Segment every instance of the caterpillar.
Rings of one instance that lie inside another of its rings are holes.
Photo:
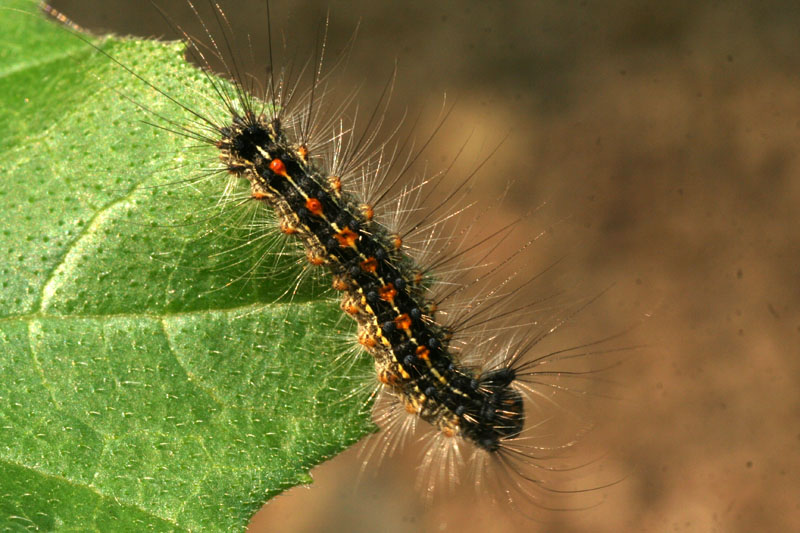
[[[474,446],[481,457],[501,463],[503,470],[521,473],[509,490],[515,502],[535,494],[539,478],[526,479],[524,469],[541,461],[527,440],[525,427],[536,426],[525,406],[533,392],[533,384],[550,373],[542,368],[568,353],[570,358],[587,349],[587,345],[556,351],[537,358],[528,357],[529,349],[568,319],[570,313],[555,318],[547,328],[527,338],[511,335],[507,341],[488,335],[473,355],[453,341],[465,332],[467,322],[449,322],[438,308],[450,297],[461,294],[463,289],[447,287],[446,274],[436,273],[437,259],[427,264],[408,244],[415,230],[442,232],[440,222],[421,219],[411,222],[411,228],[402,231],[377,214],[394,183],[407,177],[406,155],[375,147],[373,133],[367,133],[365,142],[350,137],[346,126],[318,140],[320,121],[316,109],[321,98],[321,62],[313,62],[311,88],[298,104],[293,80],[276,74],[280,69],[271,67],[264,100],[254,97],[233,63],[224,67],[235,82],[233,93],[221,84],[213,85],[230,118],[224,124],[196,114],[197,122],[180,132],[215,146],[224,170],[237,180],[249,182],[251,201],[269,206],[276,214],[282,231],[301,244],[310,266],[329,272],[331,286],[342,294],[341,307],[358,325],[358,343],[373,357],[376,379],[392,404],[390,419],[399,411],[432,425],[440,432],[436,442],[447,440],[451,448],[464,445]],[[490,306],[502,296],[507,280],[490,267],[487,275],[499,285],[483,298],[471,302],[462,312],[480,317],[486,308],[501,322],[507,311]],[[209,32],[205,47],[186,34],[199,63],[209,66],[204,50],[221,59],[224,45]],[[369,178],[379,182],[388,176],[389,183],[378,188],[377,202],[366,201],[353,184]],[[398,204],[411,201],[431,180],[414,181],[394,196]],[[469,243],[485,246],[488,254],[503,232],[488,240]],[[470,356],[484,365],[467,363]],[[448,208],[452,193],[441,204]],[[484,283],[485,270],[478,278]],[[516,314],[524,315],[525,305]]]
[[[465,354],[451,343],[454,336],[466,329],[468,321],[442,320],[436,313],[444,300],[462,291],[462,287],[435,296],[436,269],[421,263],[404,245],[404,237],[423,224],[418,221],[402,234],[375,218],[376,205],[345,187],[372,162],[357,163],[362,144],[335,146],[333,155],[311,151],[315,79],[307,108],[292,118],[284,87],[291,86],[285,79],[270,77],[264,103],[238,88],[232,95],[218,89],[232,118],[228,125],[211,124],[206,134],[220,151],[220,159],[229,174],[248,181],[253,201],[266,203],[278,216],[281,232],[300,241],[310,265],[328,270],[333,290],[341,293],[340,308],[358,324],[357,342],[373,359],[380,390],[393,401],[388,419],[400,410],[433,426],[449,447],[457,448],[462,440],[474,446],[476,453],[501,464],[504,469],[518,471],[539,461],[538,448],[525,442],[523,434],[526,423],[524,393],[538,394],[530,386],[548,374],[554,356],[575,357],[574,349],[560,350],[543,357],[525,360],[529,349],[560,326],[560,319],[543,333],[512,343],[487,347],[489,354]],[[517,506],[518,497],[537,497],[519,483],[503,489],[508,500]],[[370,171],[373,179],[383,179],[397,163],[396,154]],[[407,174],[405,165],[390,176],[390,185],[378,195],[378,202]],[[472,302],[471,314],[478,316],[496,291],[495,287],[488,298]],[[404,186],[398,196],[402,200],[420,184]],[[482,367],[462,361],[467,358],[484,362]],[[527,478],[532,485],[540,485],[540,478]],[[379,159],[384,157],[383,147],[378,148]]]
[[[379,381],[399,397],[408,411],[437,427],[448,437],[465,437],[487,452],[498,452],[503,440],[518,437],[524,424],[522,395],[511,387],[519,373],[513,364],[485,373],[460,365],[448,348],[452,331],[435,319],[436,305],[423,282],[424,270],[403,250],[403,238],[374,220],[374,206],[363,203],[343,190],[341,177],[314,163],[306,142],[291,140],[280,112],[267,114],[254,112],[253,102],[246,100],[241,115],[230,102],[232,125],[216,128],[220,157],[229,172],[249,180],[253,200],[266,202],[278,215],[283,232],[301,239],[311,265],[327,267],[333,278],[333,288],[343,293],[340,307],[358,323],[358,341],[374,359]],[[283,110],[282,102],[272,106]]]

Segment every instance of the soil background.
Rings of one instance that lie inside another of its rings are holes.
[[[564,342],[594,339],[635,326],[621,344],[644,345],[612,377],[623,393],[598,408],[598,435],[607,459],[626,479],[602,491],[603,504],[585,510],[554,513],[541,522],[530,522],[455,495],[437,499],[432,509],[421,504],[414,482],[420,447],[412,446],[357,482],[361,460],[354,449],[313,470],[314,487],[295,489],[275,499],[253,518],[250,532],[436,532],[549,531],[553,532],[686,531],[708,532],[800,531],[800,159],[800,3],[776,1],[519,1],[295,1],[273,2],[273,21],[288,42],[312,44],[327,10],[332,14],[327,47],[334,58],[359,28],[340,81],[346,90],[359,85],[358,101],[374,102],[398,65],[390,121],[405,113],[422,116],[421,140],[436,122],[444,93],[456,106],[426,156],[429,169],[439,169],[469,138],[468,163],[481,163],[501,138],[508,136],[483,169],[472,194],[479,200],[505,198],[490,226],[535,210],[521,222],[531,235],[547,229],[547,238],[531,249],[531,268],[542,269],[559,259],[557,280],[568,290],[586,297],[610,289],[571,325]],[[124,34],[176,37],[176,33],[147,2],[66,0],[52,3],[85,27]],[[266,25],[263,1],[224,4],[232,26],[242,34],[263,35]],[[174,20],[198,32],[184,1],[157,1]]]

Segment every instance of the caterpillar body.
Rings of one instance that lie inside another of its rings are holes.
[[[220,129],[217,145],[229,171],[250,181],[253,199],[267,202],[280,217],[282,232],[296,235],[303,243],[311,264],[327,266],[333,276],[333,287],[343,292],[341,308],[358,322],[358,341],[373,356],[379,381],[398,396],[408,411],[440,429],[446,436],[467,438],[486,451],[497,452],[503,439],[516,437],[521,433],[524,422],[522,395],[513,388],[515,371],[511,366],[480,373],[461,365],[448,350],[448,328],[435,321],[435,304],[426,293],[422,269],[403,251],[402,238],[381,225],[371,216],[375,209],[343,191],[340,178],[314,165],[307,146],[289,139],[279,117],[257,116],[248,108],[243,115],[234,116],[231,125]]]

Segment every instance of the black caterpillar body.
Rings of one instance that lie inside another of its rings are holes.
[[[506,367],[484,372],[460,364],[448,349],[450,332],[435,320],[435,305],[430,298],[423,274],[412,258],[404,252],[401,238],[373,219],[373,208],[342,189],[340,178],[327,172],[311,160],[307,146],[290,139],[282,127],[280,118],[247,112],[235,115],[230,125],[219,129],[220,139],[216,144],[221,153],[220,158],[230,172],[249,181],[253,198],[268,203],[280,218],[282,232],[300,237],[312,265],[326,265],[333,275],[333,288],[343,292],[341,307],[358,322],[359,341],[373,357],[380,382],[401,398],[407,411],[434,425],[447,437],[465,437],[486,451],[497,451],[502,440],[519,436],[524,426],[523,396],[511,386],[516,376],[513,368]]]

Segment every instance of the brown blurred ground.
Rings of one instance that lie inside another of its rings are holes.
[[[444,90],[459,103],[431,152],[430,167],[440,168],[472,130],[479,146],[477,160],[489,153],[496,138],[512,133],[483,173],[475,194],[482,199],[498,197],[514,179],[506,204],[509,218],[547,200],[546,209],[525,220],[533,232],[553,226],[552,237],[533,254],[539,268],[562,256],[560,279],[572,290],[594,293],[613,285],[610,292],[580,316],[570,335],[586,340],[635,324],[646,312],[654,315],[631,333],[631,342],[649,344],[613,377],[623,385],[623,400],[604,404],[600,427],[611,451],[610,462],[629,474],[625,481],[605,491],[606,502],[591,510],[559,514],[549,526],[509,519],[497,512],[467,508],[455,497],[424,512],[413,493],[418,450],[407,450],[398,460],[355,483],[360,461],[352,450],[315,470],[313,488],[298,488],[270,503],[254,520],[251,531],[310,532],[514,531],[605,532],[632,531],[800,531],[800,228],[800,5],[789,2],[603,2],[550,0],[541,2],[357,1],[353,2],[293,3],[291,19],[281,13],[287,40],[309,41],[321,13],[330,5],[332,51],[346,41],[359,17],[362,23],[349,63],[347,83],[365,85],[359,96],[369,102],[381,89],[398,59],[396,107],[436,114]],[[86,26],[144,35],[169,34],[167,26],[139,1],[92,8],[86,2],[60,2],[58,7]],[[257,34],[264,8],[239,2],[227,7],[233,26]],[[184,3],[158,2],[178,20],[187,17]]]

